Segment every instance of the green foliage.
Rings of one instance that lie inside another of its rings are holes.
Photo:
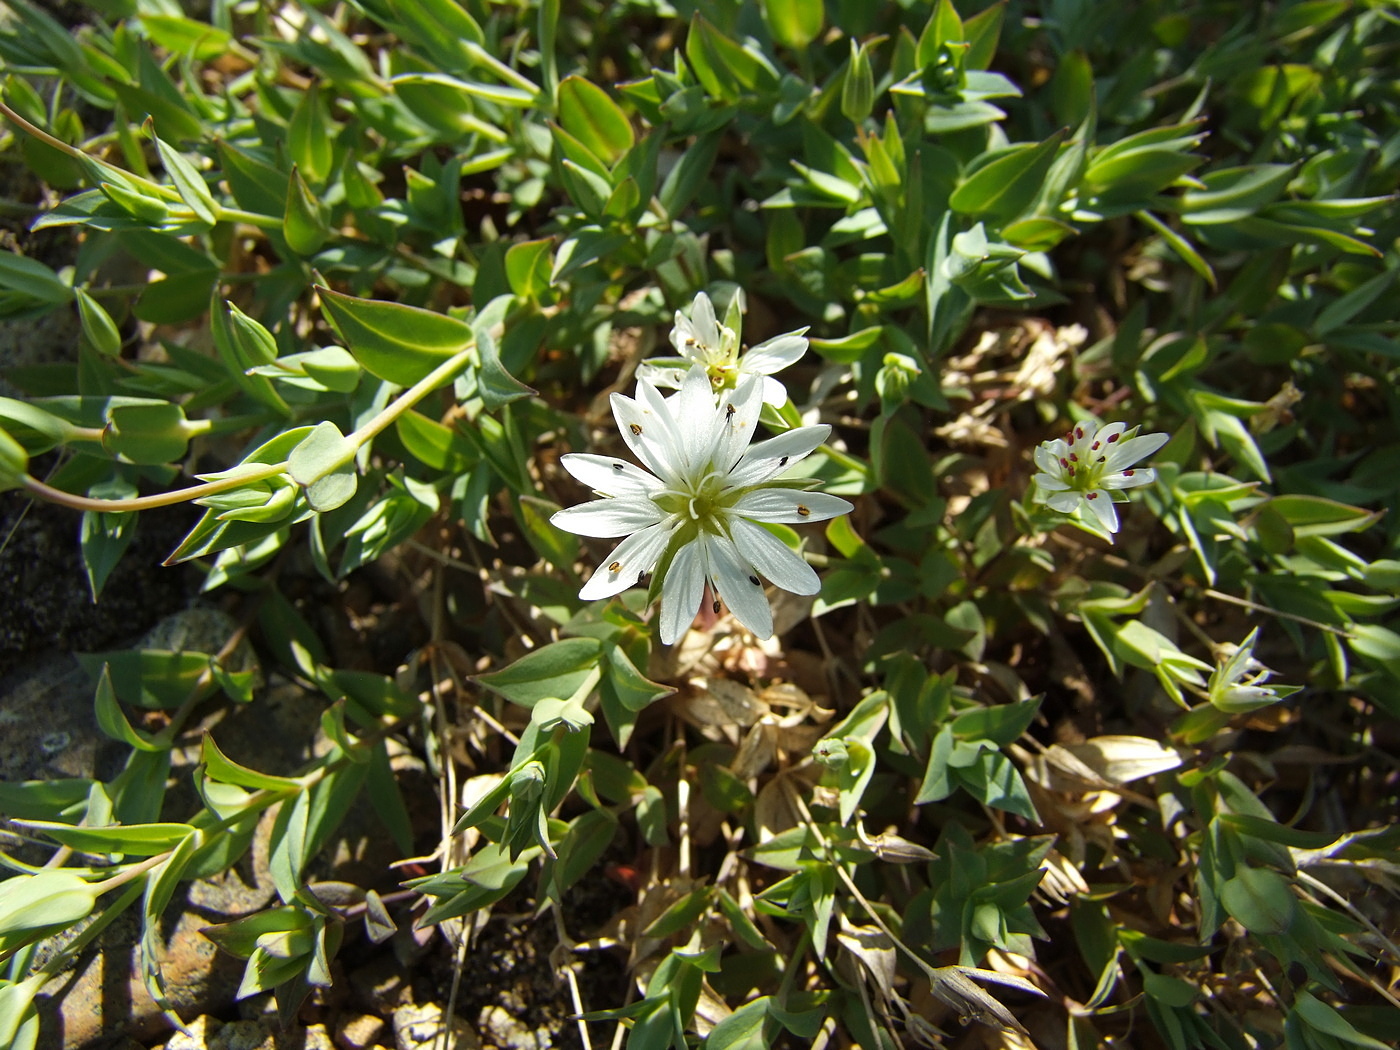
[[[1349,1003],[1396,948],[1336,883],[1400,861],[1373,811],[1319,803],[1321,757],[1381,813],[1396,800],[1375,748],[1400,716],[1400,531],[1397,527],[1395,273],[1400,115],[1386,64],[1400,31],[1384,5],[1320,2],[1243,5],[1020,3],[497,4],[436,0],[214,5],[210,21],[165,4],[92,4],[75,32],[30,2],[11,0],[0,33],[6,147],[46,188],[28,232],[0,251],[0,316],[13,323],[68,311],[82,333],[74,364],[7,373],[24,398],[0,398],[0,486],[73,507],[94,599],[129,546],[140,514],[191,501],[205,512],[169,557],[246,607],[262,662],[325,696],[315,758],[291,776],[245,767],[202,738],[191,812],[169,813],[166,774],[205,705],[264,702],[255,672],[222,654],[152,648],[84,654],[99,729],[130,752],[113,779],[0,785],[8,828],[64,865],[39,869],[12,857],[0,905],[0,1045],[30,1045],[40,1023],[32,1002],[86,935],[35,966],[31,944],[141,902],[143,979],[165,1009],[157,919],[180,883],[236,864],[269,809],[276,906],[205,932],[247,963],[240,996],[274,990],[284,1019],[323,985],[350,918],[383,935],[395,922],[371,889],[338,898],[306,874],[362,791],[405,855],[415,846],[389,755],[408,745],[442,769],[468,747],[476,771],[439,872],[406,882],[425,924],[455,922],[530,893],[569,926],[566,897],[623,839],[653,859],[632,940],[638,992],[586,1015],[627,1028],[628,1047],[756,1047],[831,1030],[870,1047],[938,1038],[926,1008],[1014,1031],[1022,1022],[977,980],[1036,992],[1025,977],[1053,972],[1074,1046],[1121,1040],[1149,1025],[1168,1046],[1382,1046],[1390,1029]],[[606,404],[702,291],[747,339],[803,328],[811,345],[760,422],[771,436],[817,420],[835,428],[798,480],[857,503],[818,534],[772,524],[772,538],[821,569],[821,593],[778,608],[777,639],[760,647],[714,600],[696,630],[668,650],[639,590],[590,604],[576,595],[605,550],[549,523],[582,495],[560,472],[559,454],[608,448]],[[346,664],[297,610],[288,567],[299,550],[328,587],[375,563],[416,566],[432,641],[371,670]],[[1044,443],[1094,418],[1171,436],[1137,470],[1153,472],[1110,520],[1037,497]],[[455,682],[467,728],[450,742],[441,708],[442,682]],[[1220,965],[1261,982],[1224,996]]]

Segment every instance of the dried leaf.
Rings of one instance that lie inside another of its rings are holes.
[[[1094,737],[1084,743],[1067,745],[1068,750],[1106,780],[1115,785],[1120,785],[1158,773],[1179,768],[1182,764],[1182,757],[1176,750],[1150,738],[1122,735]]]

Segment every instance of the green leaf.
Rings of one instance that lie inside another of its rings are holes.
[[[1066,129],[1060,129],[1043,142],[1014,148],[979,168],[964,180],[950,196],[949,205],[954,211],[964,214],[1007,221],[1014,218],[1034,201],[1067,133]]]
[[[1373,1050],[1386,1050],[1388,1045],[1357,1030],[1333,1007],[1319,1000],[1306,991],[1301,991],[1296,996],[1291,1013],[1290,1020],[1295,1016],[1301,1019],[1312,1029],[1340,1042]]]
[[[188,430],[184,411],[179,404],[165,402],[153,404],[125,405],[111,407],[101,442],[107,451],[127,462],[142,464],[163,464],[183,459],[188,449]]]
[[[203,740],[201,759],[207,777],[215,781],[255,790],[265,790],[285,794],[301,790],[302,786],[299,780],[257,772],[227,758],[217,746],[211,735],[206,734]]]
[[[518,380],[506,370],[500,359],[494,338],[484,329],[477,334],[477,356],[478,360],[477,389],[487,410],[492,413],[515,401],[534,395],[536,391]]]
[[[579,76],[569,76],[559,84],[557,103],[560,122],[566,131],[610,168],[635,144],[635,133],[626,115],[601,87]]]
[[[83,334],[94,349],[105,356],[116,357],[120,355],[122,342],[119,330],[106,309],[83,288],[73,288],[73,293],[76,298]]]
[[[1275,872],[1263,868],[1243,867],[1221,889],[1221,901],[1228,913],[1253,934],[1285,934],[1292,925],[1298,912],[1298,903],[1287,879]]]
[[[200,220],[211,226],[217,223],[221,209],[213,197],[200,171],[183,155],[157,137],[155,142],[163,164],[183,202],[191,209]]]
[[[343,436],[333,422],[326,420],[317,425],[292,451],[288,460],[288,473],[305,488],[308,503],[318,512],[327,512],[342,506],[354,495],[357,485],[357,476],[354,466],[354,458],[359,447],[357,443]]]
[[[206,62],[218,58],[228,52],[232,43],[232,35],[225,30],[213,25],[176,15],[142,13],[138,17],[149,39],[168,51],[199,62]]]
[[[466,323],[440,313],[397,303],[357,298],[322,287],[317,287],[328,322],[340,333],[343,343],[362,367],[377,377],[401,386],[410,386],[422,379],[451,357],[472,345],[474,341],[472,329]]]
[[[1183,222],[1195,225],[1232,223],[1249,216],[1281,196],[1296,170],[1294,165],[1262,164],[1211,171],[1202,177],[1203,189],[1189,190],[1181,195],[1180,201]]]
[[[321,185],[330,173],[334,162],[333,137],[334,129],[327,117],[319,92],[319,81],[313,80],[308,90],[303,93],[288,125],[287,146],[293,165],[293,171],[302,171],[312,184]]]
[[[151,709],[178,708],[201,683],[211,664],[211,657],[206,653],[190,651],[174,652],[159,650],[122,650],[108,652],[76,654],[77,660],[95,683],[108,667],[116,696],[124,703]]]
[[[52,269],[42,263],[11,251],[2,251],[0,255],[0,290],[19,293],[43,303],[58,304],[70,301],[73,296],[73,289],[59,279]]]
[[[290,173],[283,219],[283,234],[289,247],[300,256],[312,256],[321,249],[331,234],[323,202],[313,192],[301,175],[298,168],[294,166]]]
[[[625,710],[639,712],[656,701],[675,692],[674,688],[651,681],[640,672],[621,646],[611,645],[603,649],[604,678],[601,686],[605,693],[610,693]]]
[[[29,820],[14,822],[30,830],[39,832],[72,849],[99,854],[116,853],[140,856],[154,856],[174,848],[184,838],[196,832],[190,825],[178,823],[154,823],[79,827],[56,822]]]
[[[86,917],[91,912],[98,890],[78,876],[60,869],[47,869],[32,875],[13,876],[5,881],[5,893],[0,895],[0,940],[12,934],[38,930],[51,926],[68,926]]]
[[[111,738],[142,751],[168,750],[169,744],[153,740],[150,736],[135,729],[129,723],[121,709],[112,686],[108,668],[105,664],[95,692],[95,712],[98,725],[102,732]]]
[[[216,348],[232,379],[247,393],[259,402],[284,415],[289,415],[291,410],[266,377],[246,374],[253,368],[270,364],[277,359],[277,347],[274,337],[261,323],[245,314],[231,302],[216,300],[210,304],[211,332]]]
[[[874,100],[874,83],[869,54],[872,42],[868,41],[858,46],[853,38],[850,42],[850,55],[849,64],[842,84],[841,113],[854,124],[860,125],[870,115]]]
[[[796,52],[803,52],[810,43],[820,35],[824,24],[824,5],[810,0],[761,0],[762,14],[772,36],[780,44]]]
[[[478,682],[516,704],[530,708],[543,699],[566,699],[573,695],[582,684],[597,668],[601,658],[602,646],[598,640],[590,638],[568,638],[549,644],[528,654],[502,670],[477,676]]]
[[[554,241],[552,237],[512,244],[505,254],[505,267],[507,280],[513,293],[519,297],[537,302],[550,286],[551,257]]]

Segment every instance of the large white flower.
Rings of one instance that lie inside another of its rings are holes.
[[[1133,468],[1134,464],[1161,448],[1169,440],[1166,434],[1136,435],[1137,427],[1129,431],[1124,423],[1112,423],[1102,427],[1093,420],[1076,425],[1064,438],[1044,442],[1034,450],[1034,459],[1041,472],[1034,476],[1035,500],[1061,513],[1071,514],[1081,506],[1087,507],[1107,532],[1116,533],[1119,523],[1112,492],[1148,484],[1155,480],[1155,471],[1150,468]]]
[[[718,320],[712,302],[706,293],[700,292],[693,300],[690,319],[677,310],[671,339],[679,358],[655,358],[639,366],[637,376],[659,387],[678,389],[691,366],[698,365],[705,369],[716,391],[733,388],[744,378],[755,376],[762,378],[764,402],[778,406],[785,404],[788,397],[786,387],[772,376],[801,358],[808,346],[804,328],[774,337],[741,354],[739,334]]]
[[[683,635],[697,613],[708,580],[716,605],[724,601],[741,624],[763,639],[772,635],[772,614],[759,577],[797,594],[814,594],[821,588],[817,575],[807,563],[758,522],[801,523],[825,520],[852,510],[849,502],[825,493],[804,491],[801,481],[783,481],[777,477],[820,445],[831,429],[826,425],[800,427],[751,445],[764,399],[760,379],[748,376],[716,398],[706,369],[696,366],[687,372],[677,394],[665,399],[651,381],[638,380],[636,399],[614,393],[610,401],[627,447],[648,469],[609,456],[570,454],[561,458],[565,469],[602,498],[557,512],[550,520],[561,529],[588,537],[626,537],[581,589],[580,597],[590,601],[619,593],[659,567],[661,575],[660,638],[670,645]]]

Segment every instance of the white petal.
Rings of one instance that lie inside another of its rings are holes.
[[[691,314],[696,334],[702,344],[711,348],[718,348],[720,341],[720,332],[713,304],[709,296],[704,292],[698,292],[693,302]]]
[[[561,457],[561,465],[576,479],[593,490],[607,496],[647,496],[665,487],[658,479],[635,465],[613,457],[584,454],[568,454]]]
[[[773,438],[755,444],[729,474],[727,481],[731,487],[744,487],[757,484],[777,475],[799,461],[820,445],[830,433],[831,427],[825,424],[795,428]]]
[[[762,376],[763,401],[780,409],[787,402],[789,397],[787,389],[781,382],[771,376]]]
[[[1068,489],[1069,485],[1058,477],[1043,473],[1038,473],[1032,478],[1038,492],[1045,493],[1064,491]]]
[[[689,456],[677,428],[677,414],[685,384],[683,379],[682,391],[668,398],[664,396],[650,383],[643,381],[637,382],[637,402],[650,425],[644,431],[644,436],[654,443],[655,453],[675,477],[685,477],[688,473]],[[697,371],[704,372],[693,366],[687,373],[687,379]]]
[[[747,492],[729,510],[755,521],[794,523],[821,521],[849,512],[854,508],[846,500],[825,493],[779,488],[764,488]]]
[[[686,632],[698,611],[704,588],[706,566],[703,549],[698,542],[690,542],[681,547],[672,561],[662,582],[662,594],[660,610],[660,637],[663,644],[672,645]]]
[[[600,499],[558,511],[550,519],[555,526],[569,532],[584,536],[606,538],[624,536],[656,523],[664,518],[663,512],[649,499],[630,497]]]
[[[1155,470],[1151,468],[1138,468],[1105,477],[1101,483],[1104,488],[1112,490],[1126,489],[1151,484],[1155,479]]]
[[[732,537],[741,555],[762,575],[781,588],[797,594],[817,594],[820,590],[820,581],[815,571],[799,556],[792,551],[775,536],[760,526],[738,517],[728,521]]]
[[[1036,447],[1033,453],[1034,461],[1041,471],[1054,475],[1060,474],[1063,470],[1057,458],[1045,443]]]
[[[1159,450],[1169,439],[1169,435],[1162,433],[1139,436],[1119,442],[1109,447],[1106,468],[1110,473],[1117,473]]]
[[[772,615],[770,606],[759,579],[733,543],[726,537],[710,535],[706,537],[712,583],[719,599],[727,605],[737,620],[761,639],[766,639],[772,636]]]
[[[635,456],[666,484],[673,486],[677,484],[683,463],[673,458],[674,441],[665,420],[658,417],[653,408],[619,393],[613,393],[610,399],[614,415],[624,441]],[[655,388],[644,381],[639,381],[638,390],[649,389],[655,394]]]
[[[1061,513],[1071,514],[1079,507],[1082,501],[1082,494],[1075,490],[1056,492],[1049,495],[1045,502],[1050,508]]]
[[[691,477],[699,476],[710,460],[717,436],[716,429],[719,424],[714,393],[708,374],[704,368],[695,366],[688,371],[678,393],[668,403],[675,425],[678,451],[687,465],[686,472]]]
[[[772,375],[798,361],[807,352],[808,340],[802,336],[807,331],[805,327],[796,331],[777,336],[750,349],[742,356],[740,368],[743,372],[753,374]]]
[[[659,364],[652,362],[644,362],[638,365],[636,375],[637,379],[644,379],[660,388],[673,389],[678,389],[688,369],[680,365],[675,366]]]
[[[1085,499],[1089,507],[1106,530],[1111,533],[1116,533],[1119,526],[1118,516],[1110,495],[1106,492],[1099,490],[1085,494]]]
[[[652,570],[676,527],[673,521],[663,521],[634,533],[622,541],[590,578],[578,594],[581,599],[590,601],[618,594],[635,584],[642,574]],[[612,565],[619,566],[615,572],[611,570]]]
[[[763,403],[761,384],[752,378],[740,382],[736,388],[722,396],[715,419],[718,430],[713,447],[713,468],[722,471],[735,465],[748,449],[756,430]]]

